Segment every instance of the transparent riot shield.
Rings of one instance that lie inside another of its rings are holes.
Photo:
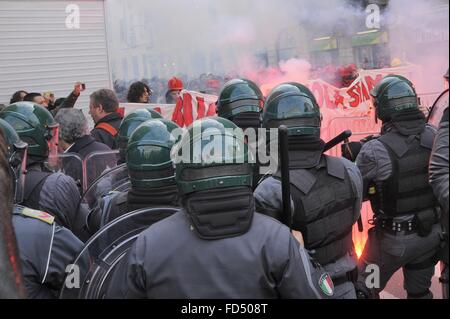
[[[122,192],[127,191],[131,188],[128,174],[128,170],[126,164],[122,164],[105,172],[92,183],[84,193],[82,197],[80,202],[80,206],[84,209],[90,210],[94,208],[98,201],[100,199],[112,191],[118,191]]]
[[[140,233],[156,222],[177,212],[177,208],[155,208],[151,209],[143,209],[131,212],[109,223],[93,236],[86,244],[84,248],[76,259],[73,265],[68,268],[66,281],[60,294],[60,298],[65,299],[90,299],[123,298],[126,290],[126,283],[124,275],[126,268],[126,255],[137,238]],[[76,281],[71,279],[74,274],[79,274],[79,281],[77,286]]]
[[[54,156],[49,156],[48,160],[45,164],[51,171],[56,172],[60,172],[73,178],[76,182],[80,190],[81,194],[83,190],[83,185],[85,182],[85,176],[83,173],[83,160],[78,154],[74,153],[61,153]]]
[[[449,105],[449,90],[446,90],[441,94],[435,102],[430,110],[430,112],[428,118],[428,123],[438,128],[444,111]]]
[[[117,166],[117,162],[119,158],[119,152],[116,150],[112,151],[104,152],[94,152],[88,155],[84,160],[83,166],[83,170],[84,176],[86,176],[84,185],[83,186],[83,190],[86,191],[90,185],[94,183],[101,175],[113,168]]]

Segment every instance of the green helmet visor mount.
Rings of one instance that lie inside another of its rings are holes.
[[[288,129],[288,136],[309,135],[320,135],[320,131],[321,123],[320,118],[315,117],[307,118],[303,117],[303,118],[280,119],[271,120],[267,124],[267,128],[273,128],[278,129],[281,125],[285,125]]]
[[[183,169],[179,177],[177,177],[178,186],[181,193],[186,194],[197,191],[238,186],[245,186],[252,187],[252,173],[253,175],[252,165],[247,164],[222,165],[199,168],[189,168]]]
[[[167,186],[176,184],[175,177],[175,169],[172,165],[165,168],[159,169],[156,171],[137,171],[129,170],[130,180],[132,185],[137,188],[147,189],[148,188],[155,188]]]
[[[221,105],[221,106],[218,112],[219,116],[229,119],[239,114],[249,112],[254,112],[259,113],[261,110],[261,101],[252,99],[246,99],[244,100],[240,100],[227,104]]]

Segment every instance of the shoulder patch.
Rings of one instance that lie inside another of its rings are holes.
[[[334,285],[330,275],[327,273],[325,273],[320,277],[319,282],[319,286],[323,293],[327,296],[332,297],[334,294]]]
[[[21,214],[28,217],[40,220],[48,224],[52,225],[54,222],[55,217],[45,212],[31,209],[29,208],[24,208],[21,210]]]

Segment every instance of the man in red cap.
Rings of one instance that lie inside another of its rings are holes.
[[[174,77],[168,81],[168,90],[166,94],[166,103],[169,104],[175,104],[180,94],[181,90],[183,90],[183,83],[180,78]]]

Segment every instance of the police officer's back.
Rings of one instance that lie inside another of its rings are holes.
[[[319,107],[313,95],[305,86],[295,83],[287,83],[274,88],[267,98],[263,109],[263,128],[270,129],[284,125],[288,126],[291,194],[293,205],[293,230],[301,232],[305,242],[305,247],[312,252],[314,257],[330,273],[336,286],[336,298],[356,298],[354,285],[357,275],[356,267],[357,263],[352,238],[352,229],[360,214],[362,198],[362,179],[357,167],[352,163],[345,159],[328,156],[323,154],[325,144],[320,138],[321,117]],[[256,208],[258,212],[283,220],[283,212],[281,182],[281,174],[279,170],[274,176],[264,179],[255,190]]]
[[[425,117],[419,109],[418,100],[413,84],[404,77],[391,75],[384,78],[371,93],[374,100],[377,118],[383,122],[381,136],[364,143],[356,159],[357,164],[363,177],[365,198],[370,199],[374,213],[373,228],[369,230],[369,237],[360,260],[360,287],[368,295],[377,295],[385,286],[387,282],[398,269],[402,268],[405,280],[404,285],[409,298],[431,298],[432,294],[429,289],[436,262],[434,258],[441,240],[441,231],[438,206],[429,182],[428,165],[436,132],[434,128],[426,124]],[[370,264],[380,265],[380,288],[371,290],[363,285],[367,276],[366,267]]]
[[[230,121],[220,118],[208,118],[194,123],[183,136],[177,148],[176,178],[182,201],[183,210],[153,225],[141,234],[128,255],[127,279],[130,298],[317,298],[333,294],[330,278],[311,263],[310,258],[291,235],[288,228],[272,218],[255,213],[251,185],[252,169],[248,162],[248,151],[244,141],[232,133],[236,126]],[[213,145],[220,148],[213,153],[207,148]]]
[[[27,172],[25,180],[23,205],[38,210],[42,210],[47,212],[54,216],[59,224],[70,229],[78,236],[82,236],[81,226],[85,216],[77,214],[77,208],[80,198],[79,190],[76,183],[73,178],[61,173],[53,173],[46,165],[50,155],[56,155],[58,139],[58,125],[51,114],[44,107],[28,102],[20,102],[9,106],[0,113],[0,117],[10,124],[16,131],[21,139],[28,144]]]
[[[13,216],[13,224],[17,239],[19,253],[23,275],[28,298],[39,299],[57,298],[61,289],[65,283],[66,273],[66,267],[75,261],[76,256],[80,253],[83,247],[83,243],[68,229],[59,225],[54,221],[54,217],[47,213],[40,211],[34,210],[21,206],[15,206]]]
[[[448,99],[447,104],[442,116],[435,142],[430,163],[430,182],[433,188],[435,194],[442,208],[442,223],[446,233],[445,239],[446,241],[445,245],[441,251],[440,258],[441,262],[441,276],[440,281],[443,286],[443,298],[448,298],[449,294],[449,239],[448,235],[450,230],[449,225],[449,114]],[[448,83],[449,73],[448,70],[444,77]]]
[[[113,192],[104,197],[93,210],[88,219],[88,227],[91,234],[107,223],[129,212],[143,208],[162,207],[178,207],[178,194],[175,181],[173,164],[170,155],[171,148],[177,140],[176,129],[181,135],[181,129],[173,122],[162,118],[147,121],[138,126],[130,136],[125,153],[127,166],[131,184],[131,190],[123,192]],[[167,216],[155,216],[155,222]]]
[[[0,276],[2,283],[0,286],[0,299],[5,299],[20,298],[25,296],[25,290],[19,262],[17,247],[15,236],[12,223],[12,211],[15,182],[12,177],[11,171],[11,162],[9,154],[10,147],[5,141],[5,135],[2,129],[0,129],[0,188],[1,190],[0,195]]]
[[[12,218],[12,222],[17,241],[20,265],[22,270],[26,291],[29,298],[56,298],[64,283],[66,267],[74,261],[77,254],[81,251],[83,244],[67,229],[56,224],[54,217],[47,213],[15,205]],[[26,151],[27,145],[20,140],[18,135],[8,123],[0,119],[0,129],[7,136],[9,165],[13,176],[13,188],[16,202],[20,200],[22,189],[20,183],[23,172],[21,165],[26,158]]]

